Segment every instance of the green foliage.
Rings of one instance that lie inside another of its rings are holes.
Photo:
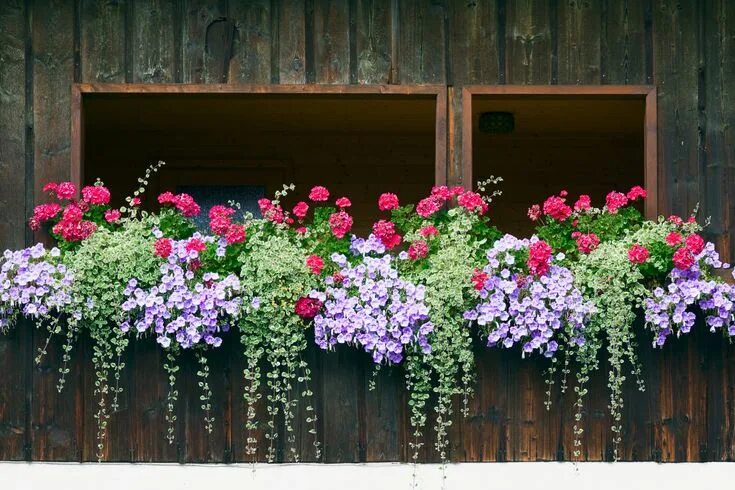
[[[292,459],[298,461],[299,457],[293,423],[299,398],[305,399],[311,430],[315,437],[315,446],[318,454],[319,446],[316,440],[316,415],[311,404],[310,371],[302,355],[307,345],[306,324],[294,313],[294,305],[299,298],[307,294],[316,283],[316,278],[305,265],[307,254],[294,235],[286,227],[276,226],[266,222],[256,221],[249,228],[249,235],[245,248],[239,258],[241,265],[240,276],[245,297],[259,297],[259,306],[240,320],[241,340],[247,365],[243,373],[248,387],[244,395],[247,406],[247,417],[246,428],[248,432],[246,453],[254,457],[257,450],[253,432],[258,427],[255,418],[255,405],[260,397],[258,392],[262,378],[260,365],[263,360],[267,365],[265,374],[267,393],[268,430],[266,436],[269,442],[267,453],[268,461],[274,461],[276,456],[276,441],[278,434],[276,419],[280,414],[284,421],[287,440]],[[298,386],[303,387],[299,397]]]
[[[112,395],[110,408],[114,411],[118,408],[118,397],[121,391],[119,386],[120,372],[124,367],[121,358],[129,340],[118,327],[122,313],[120,306],[124,300],[124,289],[129,279],[136,278],[143,285],[153,285],[158,277],[159,260],[152,254],[153,242],[151,228],[157,221],[149,216],[139,219],[125,219],[119,230],[114,231],[104,228],[99,229],[74,252],[65,254],[66,265],[75,273],[72,295],[77,304],[72,308],[82,312],[82,317],[70,325],[76,330],[80,326],[88,330],[93,342],[93,362],[96,376],[94,393],[98,398],[98,410],[95,416],[98,425],[97,438],[98,457],[102,459],[108,418],[107,396]]]

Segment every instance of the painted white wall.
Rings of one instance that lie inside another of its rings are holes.
[[[395,463],[347,464],[331,465],[319,464],[264,465],[235,465],[124,464],[27,463],[0,462],[0,490],[169,490],[267,489],[310,490],[387,490],[411,488],[413,465]],[[701,490],[735,488],[735,463],[690,463],[667,464],[645,463],[583,463],[576,465],[569,463],[463,463],[446,466],[446,490],[469,490],[482,489],[505,490],[549,490],[553,489],[576,490]],[[440,465],[418,465],[417,470],[418,489],[437,490],[443,487]]]

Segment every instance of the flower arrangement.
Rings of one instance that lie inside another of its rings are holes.
[[[626,368],[639,375],[635,329],[647,328],[655,348],[691,330],[699,313],[711,331],[735,337],[735,286],[722,281],[716,270],[730,267],[721,261],[713,244],[704,242],[694,217],[645,220],[636,206],[647,194],[641,187],[609,194],[600,208],[586,194],[569,203],[565,190],[528,209],[528,217],[536,223],[535,234],[527,240],[504,234],[491,225],[491,203],[499,193],[485,190],[500,178],[479,183],[478,192],[438,185],[415,205],[401,203],[398,195],[384,192],[376,202],[381,214],[366,239],[352,235],[351,199],[333,196],[326,187],[317,186],[291,208],[283,204],[293,185],[259,201],[260,217],[242,212],[237,202],[213,206],[208,212],[209,230],[197,230],[193,219],[203,211],[189,194],[160,193],[156,212],[140,209],[140,197],[159,164],[151,167],[124,207],[112,208],[110,191],[100,181],[79,191],[69,181],[44,186],[51,200],[36,207],[28,223],[35,231],[45,226],[57,243],[49,249],[40,244],[3,254],[0,263],[0,331],[12,328],[20,317],[30,318],[53,335],[65,337],[58,389],[62,389],[74,340],[84,331],[93,338],[98,456],[103,459],[107,424],[120,392],[121,355],[131,341],[155,341],[164,350],[170,387],[167,401],[168,439],[173,443],[178,355],[191,350],[198,359],[205,427],[212,429],[207,357],[238,334],[244,358],[246,452],[254,458],[257,452],[256,428],[266,426],[267,459],[274,462],[280,422],[293,461],[300,459],[293,427],[299,403],[304,403],[307,423],[318,458],[317,416],[311,400],[311,372],[303,354],[311,339],[324,350],[357,347],[372,359],[375,366],[403,370],[409,395],[413,458],[418,458],[426,425],[433,413],[434,445],[443,461],[447,461],[448,434],[457,396],[465,414],[474,379],[473,343],[478,339],[489,348],[515,349],[523,356],[539,355],[549,359],[549,391],[560,359],[564,362],[562,390],[566,390],[566,373],[576,368],[576,454],[582,432],[582,409],[589,375],[599,367],[599,353],[607,353],[611,409],[616,444],[620,439],[622,391]],[[264,398],[267,408],[265,420],[258,420],[256,406]]]

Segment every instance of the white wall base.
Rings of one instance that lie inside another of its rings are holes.
[[[254,470],[248,465],[115,464],[39,463],[0,462],[0,489],[5,490],[164,490],[277,489],[300,490],[379,490],[410,489],[412,479],[413,465],[395,463],[347,464],[308,464],[256,465]],[[649,490],[663,488],[667,490],[702,490],[732,488],[735,483],[735,463],[690,463],[668,464],[644,463],[581,463],[576,466],[571,463],[463,463],[446,466],[446,490],[470,490],[481,489],[504,490]],[[442,477],[439,465],[418,465],[417,470],[418,488],[428,490],[442,489]]]

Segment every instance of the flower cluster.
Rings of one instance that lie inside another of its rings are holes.
[[[202,342],[217,347],[222,341],[220,334],[229,330],[231,322],[240,316],[242,299],[239,295],[240,282],[237,276],[232,274],[222,278],[216,273],[206,272],[199,277],[191,265],[199,262],[199,247],[192,247],[192,242],[205,243],[202,239],[193,238],[192,240],[168,240],[171,249],[166,262],[160,266],[160,282],[148,290],[139,287],[137,279],[131,277],[124,292],[126,298],[121,307],[129,317],[119,325],[123,333],[133,328],[139,333],[152,332],[156,334],[158,343],[165,348],[170,347],[172,339],[183,348],[190,348]]]
[[[487,263],[482,272],[477,271],[473,277],[473,282],[479,291],[480,304],[464,313],[464,318],[485,328],[488,346],[500,345],[507,348],[521,343],[523,354],[537,351],[551,358],[558,349],[561,339],[579,346],[584,342],[583,332],[587,322],[594,311],[592,304],[585,300],[579,290],[575,288],[573,275],[567,268],[551,264],[540,275],[530,275],[517,258],[539,241],[523,240],[506,234],[487,252]]]
[[[728,337],[735,337],[735,286],[707,277],[703,272],[703,268],[711,267],[716,269],[730,266],[722,263],[712,243],[704,244],[695,239],[693,243],[700,252],[696,255],[688,251],[692,264],[683,269],[678,266],[669,275],[670,282],[664,287],[656,287],[652,292],[652,296],[644,300],[644,313],[647,324],[655,334],[653,346],[662,346],[671,333],[678,335],[689,333],[697,317],[692,309],[696,305],[704,314],[704,321],[713,333],[721,329]]]
[[[0,331],[10,327],[19,315],[31,318],[43,318],[61,314],[72,302],[70,288],[73,282],[73,273],[58,260],[61,254],[59,248],[45,249],[41,243],[15,252],[6,250],[2,257],[0,268]]]
[[[178,210],[184,217],[191,218],[199,215],[201,211],[200,206],[195,201],[191,195],[184,193],[174,194],[170,192],[164,192],[158,196],[158,202],[163,206],[172,206]]]
[[[326,290],[315,290],[308,294],[310,298],[318,301],[323,310],[314,317],[315,340],[321,348],[328,349],[338,344],[356,344],[371,354],[375,363],[400,363],[404,357],[406,349],[416,347],[425,353],[431,352],[428,337],[434,326],[428,321],[429,308],[424,304],[425,289],[400,278],[393,263],[395,259],[389,255],[370,256],[369,253],[382,253],[384,246],[373,235],[366,240],[357,239],[353,243],[353,250],[360,250],[363,255],[358,265],[352,266],[344,255],[334,253],[330,259],[340,268],[339,276],[325,278]]]

